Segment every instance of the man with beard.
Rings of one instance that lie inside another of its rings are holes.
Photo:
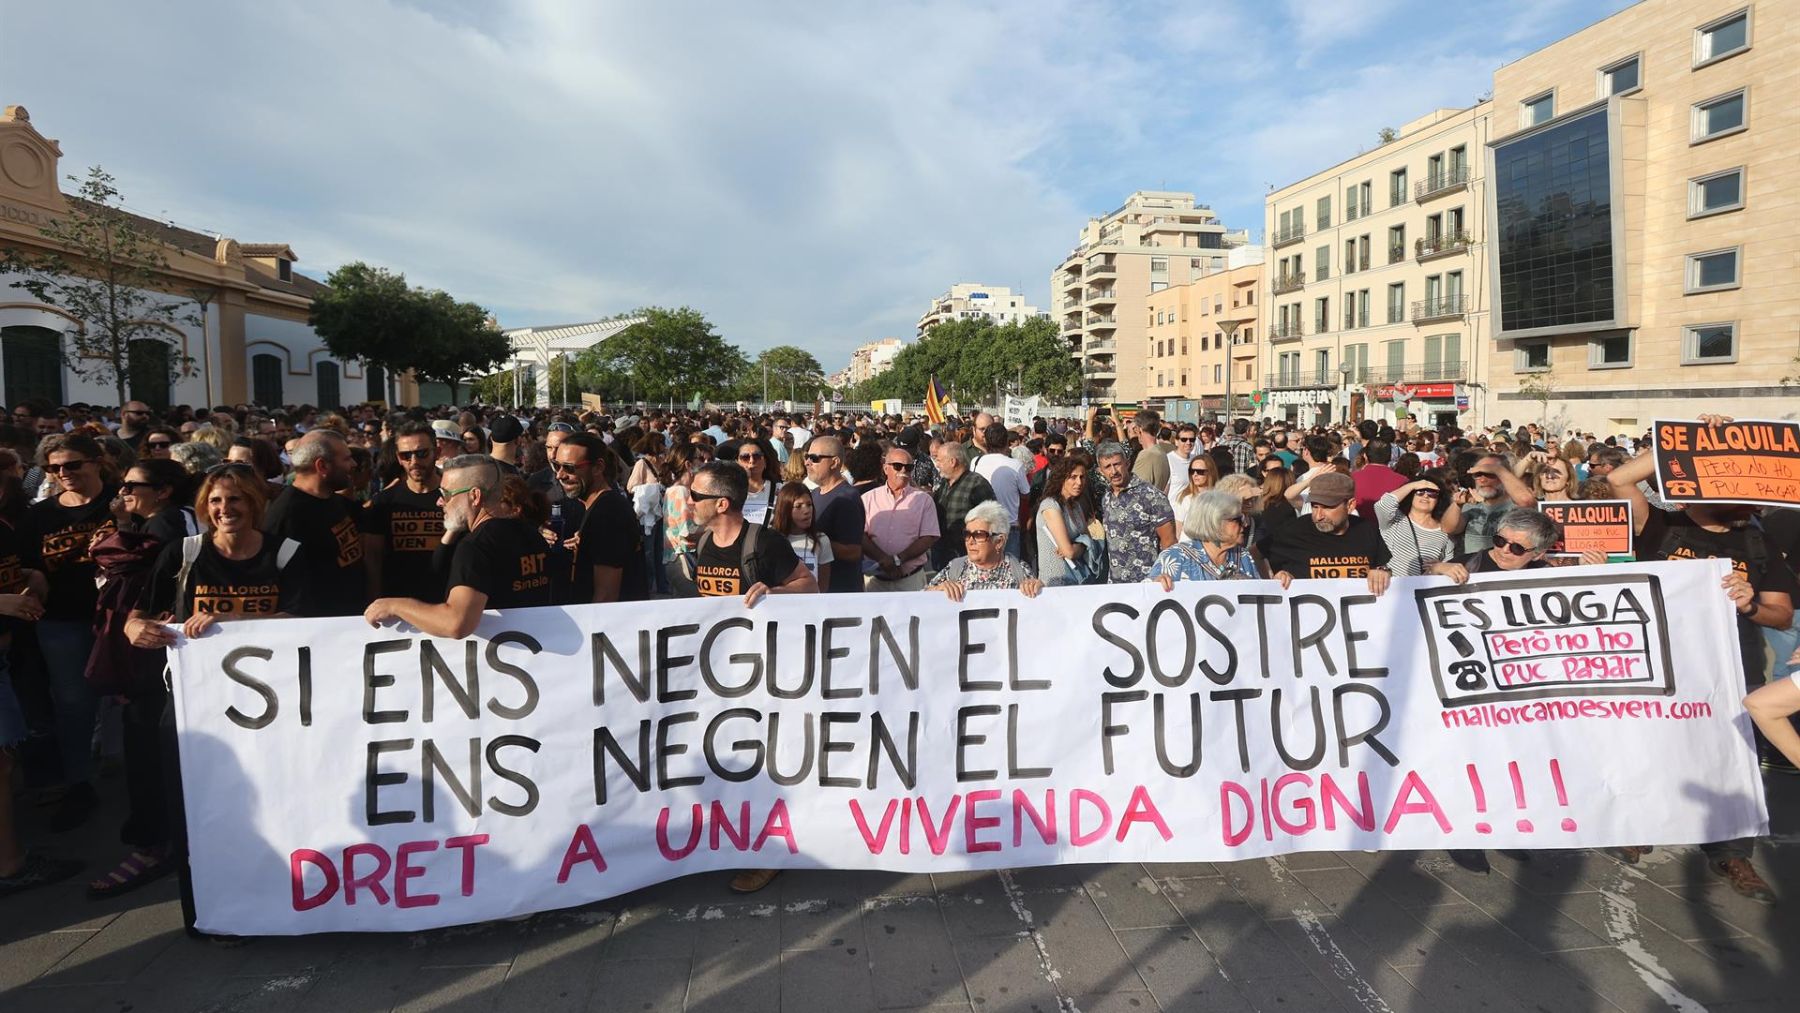
[[[372,602],[362,614],[372,627],[388,619],[398,619],[431,636],[461,639],[474,633],[484,610],[551,605],[552,597],[547,548],[539,534],[524,520],[494,514],[501,504],[502,464],[485,455],[461,455],[446,462],[440,494],[446,532],[463,533],[455,545],[449,568],[447,599],[439,605],[409,598],[386,597]]]
[[[263,525],[264,533],[277,540],[292,539],[301,545],[300,560],[305,577],[291,607],[294,615],[305,617],[353,615],[360,613],[368,599],[363,545],[358,528],[355,504],[346,494],[351,485],[354,460],[347,442],[333,430],[317,429],[296,440],[290,453],[293,468],[292,489],[270,504]]]
[[[1752,508],[1738,504],[1686,503],[1667,511],[1654,508],[1637,483],[1656,477],[1655,455],[1647,451],[1606,473],[1616,498],[1630,500],[1639,558],[1649,560],[1724,558],[1730,560],[1733,569],[1721,583],[1734,608],[1744,678],[1749,690],[1764,684],[1768,665],[1760,628],[1785,629],[1793,620],[1795,599],[1800,593],[1795,574],[1777,547],[1771,546],[1760,528],[1752,523]],[[1741,896],[1772,906],[1776,895],[1751,864],[1756,838],[1702,844],[1708,867]],[[1617,848],[1613,853],[1629,864],[1636,864],[1650,846]],[[1731,422],[1730,417],[1702,414],[1699,421],[1712,427]]]
[[[586,510],[577,534],[573,562],[573,603],[647,600],[648,584],[641,529],[630,499],[615,487],[617,459],[601,438],[588,433],[567,434],[554,450],[553,469],[562,492],[569,500],[581,503]]]
[[[413,598],[432,603],[444,601],[444,574],[435,570],[431,560],[444,532],[443,512],[437,497],[442,478],[438,470],[433,428],[422,422],[403,423],[394,439],[395,455],[403,471],[403,478],[376,493],[359,515],[369,584],[378,596]]]
[[[1375,521],[1351,515],[1351,507],[1355,494],[1355,482],[1350,476],[1329,471],[1316,477],[1310,485],[1309,512],[1277,525],[1267,541],[1265,553],[1271,567],[1284,589],[1294,579],[1366,579],[1371,594],[1384,594],[1391,577],[1387,567],[1391,555]]]
[[[1469,555],[1490,549],[1502,516],[1513,507],[1536,507],[1536,495],[1530,486],[1516,476],[1499,455],[1471,453],[1459,462],[1459,469],[1471,485],[1457,491],[1456,502],[1461,506],[1462,532],[1462,552]]]

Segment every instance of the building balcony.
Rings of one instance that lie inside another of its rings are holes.
[[[1067,291],[1073,289],[1078,290],[1084,285],[1084,281],[1079,273],[1070,273],[1064,276],[1062,284],[1063,290]]]
[[[1091,364],[1084,367],[1082,371],[1084,376],[1098,378],[1116,378],[1117,372],[1116,366]]]
[[[1091,314],[1087,316],[1085,324],[1089,327],[1109,330],[1116,328],[1116,318],[1114,314]]]
[[[1303,240],[1306,234],[1303,226],[1278,231],[1273,238],[1271,244],[1274,248],[1280,248]]]
[[[1411,316],[1415,324],[1454,319],[1465,318],[1467,313],[1466,296],[1458,294],[1439,298],[1413,301]]]
[[[1424,237],[1415,241],[1415,257],[1420,262],[1467,252],[1472,244],[1472,237],[1465,231]]]
[[[1114,288],[1104,288],[1106,289],[1090,290],[1087,294],[1087,301],[1089,305],[1111,304],[1117,302]]]
[[[1270,389],[1292,389],[1330,387],[1339,387],[1342,383],[1342,375],[1335,369],[1315,370],[1291,369],[1265,375],[1264,387]]]
[[[1270,328],[1269,339],[1271,343],[1281,343],[1300,340],[1303,335],[1301,326],[1296,322],[1285,325],[1278,324]]]
[[[1063,322],[1061,330],[1065,333],[1076,332],[1082,330],[1082,324],[1080,320],[1068,320]]]
[[[1468,166],[1454,166],[1444,171],[1428,176],[1414,185],[1414,201],[1420,203],[1458,190],[1467,189],[1469,183]]]
[[[1117,270],[1115,265],[1111,263],[1095,263],[1087,266],[1086,273],[1089,278],[1104,276],[1109,277],[1116,276]]]
[[[1465,362],[1427,362],[1422,364],[1416,362],[1392,366],[1372,366],[1367,369],[1367,379],[1358,382],[1384,384],[1464,381],[1470,378],[1470,365]]]
[[[1093,353],[1110,353],[1116,350],[1116,341],[1112,339],[1098,339],[1089,341],[1083,346],[1086,351]]]
[[[1081,298],[1071,297],[1063,300],[1062,306],[1065,310],[1074,309],[1082,305]]]
[[[1278,296],[1296,291],[1304,287],[1306,283],[1304,271],[1276,276],[1273,280],[1272,287],[1272,293]]]

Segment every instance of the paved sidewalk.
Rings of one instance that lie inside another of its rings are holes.
[[[24,1013],[361,1010],[834,1011],[909,1009],[996,1011],[1312,1010],[1385,1011],[1793,1011],[1800,1001],[1800,778],[1768,779],[1776,835],[1756,861],[1785,902],[1773,910],[1741,900],[1705,870],[1694,849],[1659,849],[1634,870],[1593,852],[1537,852],[1526,862],[1494,854],[1489,875],[1467,872],[1441,854],[1318,853],[1231,864],[1078,866],[937,876],[825,872],[788,873],[752,899],[731,895],[721,875],[691,877],[599,904],[513,922],[401,935],[339,935],[263,940],[232,950],[186,940],[170,880],[108,904],[86,902],[82,880],[0,903],[0,1011]],[[108,816],[62,845],[100,867],[118,856],[109,840],[117,818]]]

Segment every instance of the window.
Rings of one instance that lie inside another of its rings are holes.
[[[1589,341],[1589,360],[1588,365],[1590,369],[1604,369],[1625,368],[1632,365],[1632,333],[1627,331],[1597,335]]]
[[[257,404],[267,408],[279,408],[285,403],[282,395],[283,361],[278,355],[263,353],[252,356],[252,378],[253,398]]]
[[[1494,219],[1485,226],[1491,252],[1498,258],[1497,333],[1507,335],[1530,330],[1594,330],[1609,326],[1615,318],[1616,284],[1608,105],[1569,117],[1557,125],[1497,142],[1491,149]]]
[[[1430,380],[1461,379],[1463,375],[1460,351],[1461,335],[1456,333],[1427,336],[1424,343],[1424,369],[1421,379]]]
[[[1726,249],[1689,255],[1686,259],[1685,279],[1685,290],[1687,294],[1694,294],[1740,288],[1741,281],[1740,268],[1741,246]]]
[[[342,407],[340,388],[341,373],[338,363],[328,360],[321,360],[315,367],[317,390],[317,405],[322,409],[336,410]]]
[[[1747,94],[1745,89],[1738,90],[1695,104],[1692,116],[1692,143],[1698,143],[1739,132],[1746,128],[1747,116]]]
[[[1315,299],[1315,317],[1314,332],[1320,334],[1328,333],[1330,329],[1330,302],[1329,297]]]
[[[1406,202],[1409,196],[1408,187],[1408,173],[1404,167],[1390,172],[1390,207],[1398,206]]]
[[[145,401],[153,409],[164,412],[170,405],[170,390],[172,370],[172,348],[169,342],[156,338],[131,339],[128,346],[128,381],[132,399]]]
[[[0,328],[0,367],[4,373],[4,394],[7,404],[14,405],[27,398],[41,398],[55,404],[63,403],[64,364],[61,333],[48,328],[20,325]]]
[[[1366,234],[1359,237],[1359,245],[1358,270],[1368,270],[1371,265],[1371,236]]]
[[[1406,256],[1405,245],[1405,226],[1392,226],[1388,231],[1388,263],[1392,264],[1404,261]]]
[[[1388,285],[1387,294],[1387,324],[1400,323],[1404,321],[1405,315],[1405,287],[1403,282]]]
[[[1167,257],[1152,257],[1150,264],[1150,269],[1152,273],[1167,273]]]
[[[1747,50],[1750,44],[1750,11],[1745,9],[1711,22],[1696,29],[1694,58],[1693,65],[1696,69]]]
[[[1316,224],[1318,229],[1323,230],[1330,227],[1331,215],[1331,198],[1327,196],[1318,199],[1316,206]]]
[[[1318,246],[1315,251],[1315,258],[1314,267],[1315,281],[1322,281],[1330,278],[1330,248],[1326,246]]]
[[[1213,382],[1216,383],[1221,382],[1222,378],[1222,364],[1214,364],[1213,369]]]
[[[1720,363],[1731,363],[1737,360],[1736,335],[1736,322],[1691,325],[1685,327],[1683,333],[1682,364]]]
[[[385,374],[382,368],[365,362],[363,367],[365,376],[366,400],[370,402],[386,402],[387,398],[385,378]]]
[[[1541,371],[1551,369],[1551,347],[1549,342],[1544,340],[1535,341],[1518,341],[1515,347],[1515,372]]]
[[[1554,90],[1521,103],[1521,127],[1527,128],[1549,121],[1554,115]]]
[[[1744,205],[1744,167],[1739,167],[1689,181],[1689,217],[1694,218],[1741,209]]]
[[[1330,351],[1325,349],[1315,351],[1315,382],[1319,384],[1335,384],[1336,380],[1332,375],[1330,368]]]
[[[1633,56],[1604,68],[1599,71],[1599,97],[1603,98],[1614,95],[1621,95],[1637,90],[1641,85],[1639,56]]]
[[[1347,223],[1360,217],[1359,190],[1353,185],[1346,190],[1345,220]]]
[[[285,259],[277,259],[278,276],[279,280],[285,282],[292,282],[292,263]]]
[[[1404,339],[1388,341],[1384,343],[1386,362],[1386,373],[1384,379],[1388,382],[1399,382],[1404,379],[1406,349],[1407,343]]]
[[[1168,282],[1166,281],[1152,281],[1151,286],[1151,292],[1158,292],[1166,290],[1168,287]]]

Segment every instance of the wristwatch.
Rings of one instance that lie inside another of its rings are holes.
[[[890,563],[891,568],[895,569],[899,569],[902,564],[901,558],[896,554],[891,556]]]

